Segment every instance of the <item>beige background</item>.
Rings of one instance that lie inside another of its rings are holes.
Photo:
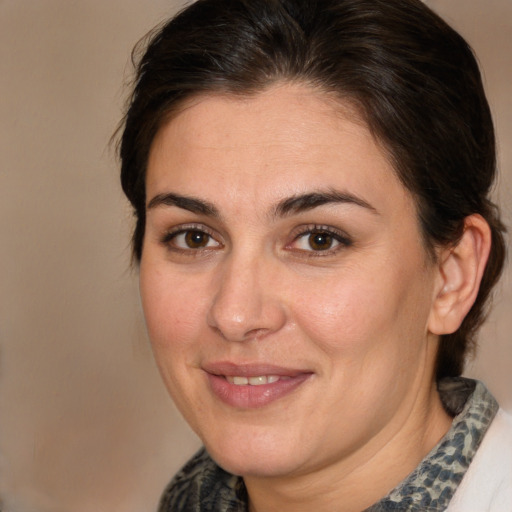
[[[130,48],[144,33],[176,8],[170,0],[0,0],[0,492],[8,512],[153,512],[164,484],[198,444],[176,413],[160,383],[145,336],[137,293],[137,275],[129,269],[130,213],[118,187],[118,168],[107,142],[118,121],[126,92]],[[512,217],[512,103],[511,98],[512,2],[508,0],[433,0],[428,2],[454,24],[472,43],[481,61],[499,135],[502,175],[498,195],[509,224]],[[480,357],[470,373],[484,379],[505,406],[512,410],[512,287],[510,272],[505,276],[494,313],[482,336]]]

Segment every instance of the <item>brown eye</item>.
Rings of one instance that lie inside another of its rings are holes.
[[[211,237],[207,234],[203,232],[199,231],[195,231],[189,230],[184,235],[184,241],[188,248],[195,249],[202,248],[207,246],[209,242]]]
[[[311,248],[315,251],[321,251],[330,249],[333,245],[334,240],[332,235],[326,232],[311,232],[308,237],[308,243]]]
[[[304,229],[293,241],[289,247],[300,252],[321,255],[319,254],[327,255],[334,254],[339,249],[346,248],[352,245],[351,239],[343,233],[328,227],[316,227],[312,226],[308,229]]]
[[[190,250],[213,249],[218,248],[222,245],[207,232],[197,229],[185,229],[180,231],[166,235],[163,240],[163,243],[171,248],[176,248],[182,250]]]

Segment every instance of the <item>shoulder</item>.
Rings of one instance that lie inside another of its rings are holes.
[[[159,512],[245,512],[245,502],[243,498],[244,489],[242,479],[226,472],[215,463],[203,448],[191,458],[172,480],[163,493],[158,511]]]
[[[500,409],[496,415],[489,428],[450,504],[447,512],[465,512],[469,510],[477,510],[483,512],[502,512],[506,510],[512,510],[512,416]]]

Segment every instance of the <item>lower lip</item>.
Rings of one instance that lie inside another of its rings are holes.
[[[306,373],[272,383],[259,385],[236,385],[227,381],[225,377],[208,373],[207,374],[212,391],[221,401],[233,407],[249,409],[263,407],[291,393],[308,379],[313,374]]]

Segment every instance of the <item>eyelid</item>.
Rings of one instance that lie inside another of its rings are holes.
[[[309,224],[304,226],[300,226],[294,229],[291,234],[292,240],[286,247],[287,249],[301,253],[305,253],[309,257],[317,257],[328,256],[352,245],[353,242],[350,236],[345,232],[332,226],[317,224]],[[325,233],[332,237],[338,243],[335,247],[324,250],[313,250],[299,249],[291,247],[296,241],[303,237],[316,232]]]
[[[196,223],[187,223],[175,226],[165,231],[160,239],[161,244],[167,248],[176,252],[191,253],[197,252],[201,250],[208,251],[214,250],[224,245],[218,233],[204,224]],[[216,247],[207,247],[195,249],[191,248],[187,249],[172,245],[171,242],[179,235],[189,231],[195,231],[204,233],[217,242],[218,246]]]

